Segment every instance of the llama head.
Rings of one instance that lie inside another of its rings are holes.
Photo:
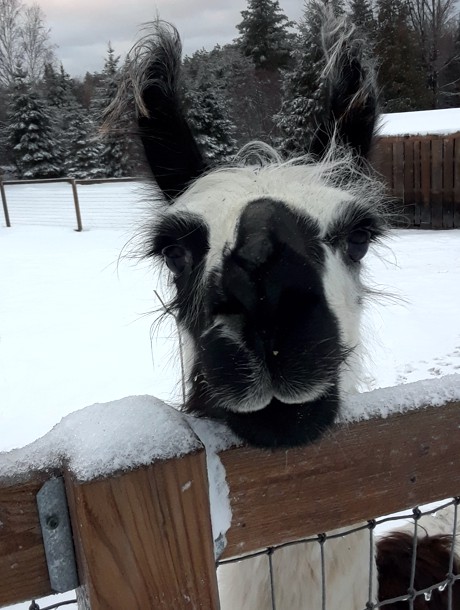
[[[148,254],[165,263],[174,294],[170,307],[175,313],[187,348],[188,386],[185,408],[190,412],[225,421],[240,436],[252,444],[265,447],[292,446],[311,442],[334,422],[343,392],[351,388],[359,344],[359,317],[365,290],[360,280],[361,262],[371,242],[383,233],[380,187],[365,170],[376,118],[376,94],[372,71],[362,59],[362,44],[354,38],[352,29],[326,16],[324,28],[324,73],[329,89],[323,117],[311,146],[313,157],[284,162],[268,147],[254,145],[266,159],[256,166],[239,161],[234,167],[211,169],[206,165],[181,110],[179,72],[181,48],[177,34],[173,27],[158,22],[134,52],[129,80],[136,105],[141,139],[154,177],[165,199],[149,230]]]

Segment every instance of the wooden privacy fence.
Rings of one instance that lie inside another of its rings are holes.
[[[78,567],[80,608],[95,610],[145,610],[149,608],[218,610],[219,606],[210,512],[205,450],[201,447],[180,458],[156,461],[149,465],[101,479],[81,483],[67,467],[51,472],[30,472],[18,480],[15,476],[0,481],[0,606],[53,593],[45,555],[36,498],[44,482],[57,475],[64,477]],[[232,516],[223,557],[237,556],[424,503],[460,494],[460,469],[459,402],[447,402],[443,405],[337,427],[320,442],[308,447],[290,450],[266,451],[243,447],[233,447],[218,454],[226,472]],[[55,528],[57,519],[53,515],[45,517],[45,527]]]
[[[444,136],[438,135],[381,136],[377,141],[373,156],[373,165],[384,178],[388,185],[390,194],[403,203],[403,226],[410,228],[443,229],[460,228],[460,132]]]

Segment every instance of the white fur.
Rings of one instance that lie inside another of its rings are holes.
[[[239,218],[248,203],[265,196],[281,202],[301,216],[307,215],[318,222],[322,237],[326,235],[332,223],[340,217],[349,202],[358,202],[364,208],[378,205],[379,184],[357,173],[354,181],[340,180],[340,174],[351,171],[350,159],[346,156],[340,161],[328,160],[319,164],[301,165],[293,162],[268,164],[259,168],[243,167],[216,170],[198,179],[164,214],[178,214],[185,212],[196,214],[207,224],[209,231],[210,249],[205,260],[205,275],[220,267],[225,250],[232,247],[235,241]],[[323,279],[325,294],[330,308],[338,320],[343,345],[351,351],[351,355],[342,369],[340,379],[341,390],[348,392],[353,390],[360,375],[360,358],[353,353],[359,354],[359,337],[361,284],[356,273],[351,273],[338,252],[334,254],[329,244],[323,243],[326,256],[326,268]],[[262,392],[262,385],[258,384],[249,395],[243,395],[237,405],[229,403],[228,409],[248,412],[262,409],[268,404],[273,396],[288,404],[306,400],[315,400],[325,393],[329,386],[325,383],[317,385],[313,383],[310,390],[301,394],[287,384],[286,390],[268,393],[269,383]],[[231,340],[239,343],[238,337],[231,336]],[[260,369],[261,379],[268,378]],[[231,329],[221,330],[227,336]]]
[[[278,164],[257,169],[250,167],[234,168],[215,171],[198,179],[175,203],[171,211],[175,214],[182,210],[194,213],[203,218],[208,225],[210,233],[210,249],[206,263],[207,272],[219,266],[225,246],[232,246],[236,236],[235,231],[242,211],[250,201],[265,197],[280,201],[295,211],[307,213],[313,218],[319,221],[321,227],[327,228],[338,213],[342,204],[352,199],[352,195],[343,190],[329,186],[322,180],[321,166],[315,165],[310,166],[287,164]]]
[[[325,585],[326,597],[324,607],[322,595],[321,551],[319,542],[303,543],[275,551],[273,555],[273,584],[276,610],[363,610],[369,599],[369,562],[370,548],[369,531],[363,530],[346,536],[328,540],[324,544],[325,574]],[[221,601],[221,610],[272,610],[269,563],[268,557],[264,555],[256,558],[220,566],[218,570],[218,578]],[[375,566],[372,577],[372,600],[376,600],[377,585]]]

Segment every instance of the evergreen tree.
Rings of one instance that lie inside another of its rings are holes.
[[[19,178],[27,179],[40,178],[53,178],[61,175],[62,164],[59,155],[59,148],[55,139],[51,117],[44,103],[39,97],[31,83],[27,81],[25,72],[18,66],[15,76],[13,91],[11,96],[7,129],[9,142]]]
[[[281,109],[275,117],[277,125],[281,132],[280,145],[281,149],[290,154],[303,154],[308,153],[310,142],[318,123],[318,117],[322,110],[324,97],[326,93],[324,85],[321,81],[321,76],[324,66],[324,60],[321,48],[321,25],[324,6],[322,0],[310,0],[305,6],[303,18],[299,26],[299,33],[298,42],[293,54],[294,65],[292,69],[285,71],[282,84],[283,98]]]
[[[370,43],[373,44],[376,28],[376,22],[373,10],[372,0],[351,0],[349,7],[349,15],[351,22],[355,25],[359,32],[363,34]]]
[[[227,161],[236,151],[236,141],[233,136],[236,128],[228,117],[225,104],[219,94],[202,83],[193,90],[186,92],[185,96],[186,104],[186,116],[193,131],[198,144],[207,158],[212,163]]]
[[[220,46],[210,53],[203,50],[197,52],[190,58],[184,58],[184,72],[185,80],[184,95],[186,116],[200,147],[207,158],[213,163],[225,161],[236,152],[236,142],[234,135],[236,128],[231,118],[228,90],[231,85],[231,80],[219,59]]]
[[[248,0],[248,9],[241,12],[243,20],[237,26],[240,36],[237,41],[244,55],[252,59],[256,68],[262,68],[273,71],[285,66],[289,63],[292,36],[287,29],[294,24],[289,21],[280,8],[278,0]]]
[[[375,50],[379,61],[379,70],[378,74],[379,84],[383,92],[384,108],[385,112],[395,112],[426,109],[429,105],[427,85],[421,64],[420,51],[415,33],[410,27],[408,6],[406,0],[377,0],[377,26]]]
[[[127,121],[125,124],[117,126],[117,130],[108,132],[104,135],[102,143],[103,149],[101,159],[101,163],[105,170],[105,177],[121,177],[129,174],[129,125]],[[100,85],[96,89],[95,96],[91,105],[91,111],[95,121],[98,126],[102,125],[104,112],[111,103],[115,97],[117,92],[119,79],[119,70],[118,66],[120,57],[115,55],[114,50],[109,42]]]
[[[68,123],[66,132],[68,140],[70,144],[67,151],[64,164],[66,175],[73,178],[86,179],[93,179],[105,177],[105,169],[101,162],[101,158],[104,151],[104,147],[102,141],[97,136],[97,127],[92,120],[89,114],[85,109],[76,107],[73,113],[69,113],[67,119]]]

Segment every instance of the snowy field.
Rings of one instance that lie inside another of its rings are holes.
[[[180,401],[180,373],[172,323],[155,324],[160,305],[154,291],[164,295],[162,281],[148,264],[123,255],[145,212],[131,186],[118,187],[112,198],[98,207],[99,220],[95,219],[83,233],[74,232],[73,225],[53,217],[48,223],[62,226],[44,226],[32,217],[27,227],[27,217],[10,228],[0,227],[0,450],[8,450],[29,443],[45,433],[66,414],[95,402],[108,401],[132,394],[150,394],[175,402]],[[381,294],[368,303],[365,322],[369,353],[369,371],[364,388],[371,389],[460,372],[460,230],[439,232],[395,231],[386,246],[368,256],[368,283]],[[122,215],[113,211],[123,198]],[[55,192],[42,199],[50,205]],[[114,214],[119,216],[115,229],[113,223]],[[28,603],[14,607],[26,610]]]

